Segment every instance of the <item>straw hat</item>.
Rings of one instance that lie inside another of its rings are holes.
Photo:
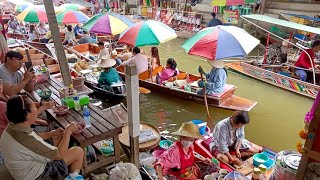
[[[178,131],[171,133],[174,135],[182,136],[187,137],[189,137],[197,139],[205,139],[200,135],[199,128],[196,124],[195,124],[191,122],[186,122],[184,123],[183,123]]]
[[[211,61],[213,60],[208,60],[208,62],[212,67],[219,68],[224,68],[225,66],[223,61],[221,60],[215,60]]]
[[[98,61],[97,64],[99,66],[103,68],[108,68],[114,66],[116,63],[117,62],[113,59],[112,59],[107,56],[104,56],[100,58],[102,59]]]

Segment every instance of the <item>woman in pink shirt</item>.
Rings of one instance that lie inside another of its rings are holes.
[[[195,164],[195,158],[194,154],[193,145],[195,139],[202,139],[204,138],[200,135],[198,126],[191,122],[183,123],[179,130],[171,134],[180,136],[180,140],[176,142],[166,151],[158,157],[157,156],[157,161],[154,166],[157,172],[159,180],[163,180],[165,176],[165,178],[171,180],[190,180],[203,179],[204,176],[218,171],[219,167],[211,163],[210,159],[206,159],[201,163]]]
[[[166,66],[162,72],[158,73],[156,77],[156,81],[158,84],[162,84],[162,82],[168,80],[173,77],[179,74],[179,72],[177,68],[177,64],[175,60],[173,58],[169,58],[167,61],[167,62]]]

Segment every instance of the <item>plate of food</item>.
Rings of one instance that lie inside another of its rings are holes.
[[[69,107],[65,105],[58,105],[60,106],[56,106],[52,108],[52,109],[55,114],[60,116],[66,114],[69,109]]]
[[[50,90],[40,90],[38,91],[37,92],[37,93],[41,98],[45,100],[46,99],[50,98],[50,97],[52,93],[52,91]]]

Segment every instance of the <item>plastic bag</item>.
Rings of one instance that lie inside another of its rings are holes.
[[[142,180],[142,178],[138,169],[134,164],[128,163],[118,163],[115,168],[113,168],[110,172],[110,180]]]
[[[66,180],[84,180],[83,175],[82,177],[79,173],[79,171],[75,171],[75,172],[69,174],[65,179]]]

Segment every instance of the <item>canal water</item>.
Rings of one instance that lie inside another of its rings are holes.
[[[228,70],[228,76],[227,83],[232,84],[238,87],[235,93],[235,95],[259,102],[249,113],[251,121],[245,129],[247,139],[259,145],[268,147],[277,151],[285,149],[296,149],[296,144],[300,139],[297,132],[304,127],[303,122],[305,114],[312,106],[313,100],[259,81],[241,75]],[[162,94],[153,91],[147,95],[140,95],[141,121],[150,123],[158,127],[164,136],[175,139],[169,134],[180,127],[181,123],[195,119],[206,120],[206,111],[204,105],[180,99],[170,95]],[[161,64],[165,64],[167,58],[172,57],[177,61],[178,69],[192,73],[198,74],[197,68],[200,64],[207,72],[211,70],[210,65],[203,59],[196,56],[192,56],[185,53],[181,46],[184,41],[183,39],[176,39],[158,46],[161,60]],[[218,108],[210,107],[211,115],[216,123],[217,122],[231,115],[232,111],[222,109]],[[144,48],[149,55],[149,48]]]

